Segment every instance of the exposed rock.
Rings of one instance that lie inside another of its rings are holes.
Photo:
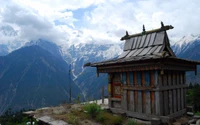
[[[196,122],[198,120],[194,119],[192,119],[188,121],[188,124],[191,124]]]
[[[179,122],[174,122],[173,125],[181,125],[181,123]]]
[[[196,121],[196,125],[200,125],[200,119]]]
[[[200,116],[194,115],[193,118],[196,119],[200,119]]]
[[[192,112],[187,112],[188,117],[189,116],[193,116],[195,114]]]

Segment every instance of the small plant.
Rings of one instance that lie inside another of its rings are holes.
[[[106,119],[104,115],[104,112],[99,113],[96,117],[96,120],[101,123],[103,123]]]
[[[126,125],[138,125],[138,124],[135,120],[132,119],[128,120],[128,121]]]
[[[200,116],[200,112],[196,112],[195,115]]]
[[[79,118],[71,114],[69,114],[68,117],[68,123],[71,124],[76,125],[80,125],[80,121]]]
[[[101,106],[100,106],[95,103],[87,103],[86,105],[85,103],[84,110],[93,118],[94,118],[102,111]]]
[[[77,97],[74,101],[75,103],[80,104],[81,102],[81,98],[80,100],[81,97],[79,93]]]
[[[120,116],[115,116],[112,120],[113,123],[111,124],[117,125],[121,125],[123,121],[122,117]]]
[[[119,115],[114,115],[104,111],[101,112],[101,114],[100,112],[98,116],[97,114],[96,120],[101,123],[103,124],[110,125],[121,125],[123,121],[123,118]]]

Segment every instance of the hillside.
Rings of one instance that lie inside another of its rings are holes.
[[[31,46],[29,47],[25,47],[15,51],[6,56],[0,57],[0,105],[1,105],[0,109],[0,113],[4,112],[7,108],[12,107],[13,110],[17,109],[26,108],[24,109],[31,108],[35,108],[56,105],[69,100],[69,83],[71,83],[72,89],[72,95],[75,99],[79,93],[81,96],[81,91],[77,85],[71,80],[69,80],[69,66],[63,59],[57,58],[47,51],[43,49],[38,46]]]

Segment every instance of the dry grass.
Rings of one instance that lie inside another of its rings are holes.
[[[36,111],[37,116],[45,116],[43,115],[49,116],[54,119],[57,120],[62,120],[70,124],[75,125],[112,125],[121,125],[127,121],[127,118],[123,117],[119,115],[114,115],[105,111],[101,110],[95,117],[91,117],[91,115],[87,112],[85,111],[84,106],[86,105],[81,104],[77,104],[71,105],[67,104],[63,104],[58,107],[48,108],[40,109]]]

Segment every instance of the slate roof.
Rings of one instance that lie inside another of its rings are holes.
[[[164,26],[162,22],[161,23],[161,28],[156,29],[148,31],[145,31],[144,25],[143,28],[143,32],[141,33],[130,35],[129,35],[127,31],[125,36],[120,39],[125,41],[123,52],[118,58],[104,61],[90,64],[92,63],[85,64],[85,66],[95,66],[108,65],[112,64],[129,62],[136,61],[152,59],[165,58],[177,58],[170,47],[170,45],[166,30],[173,29],[173,27],[168,25],[169,26]]]

